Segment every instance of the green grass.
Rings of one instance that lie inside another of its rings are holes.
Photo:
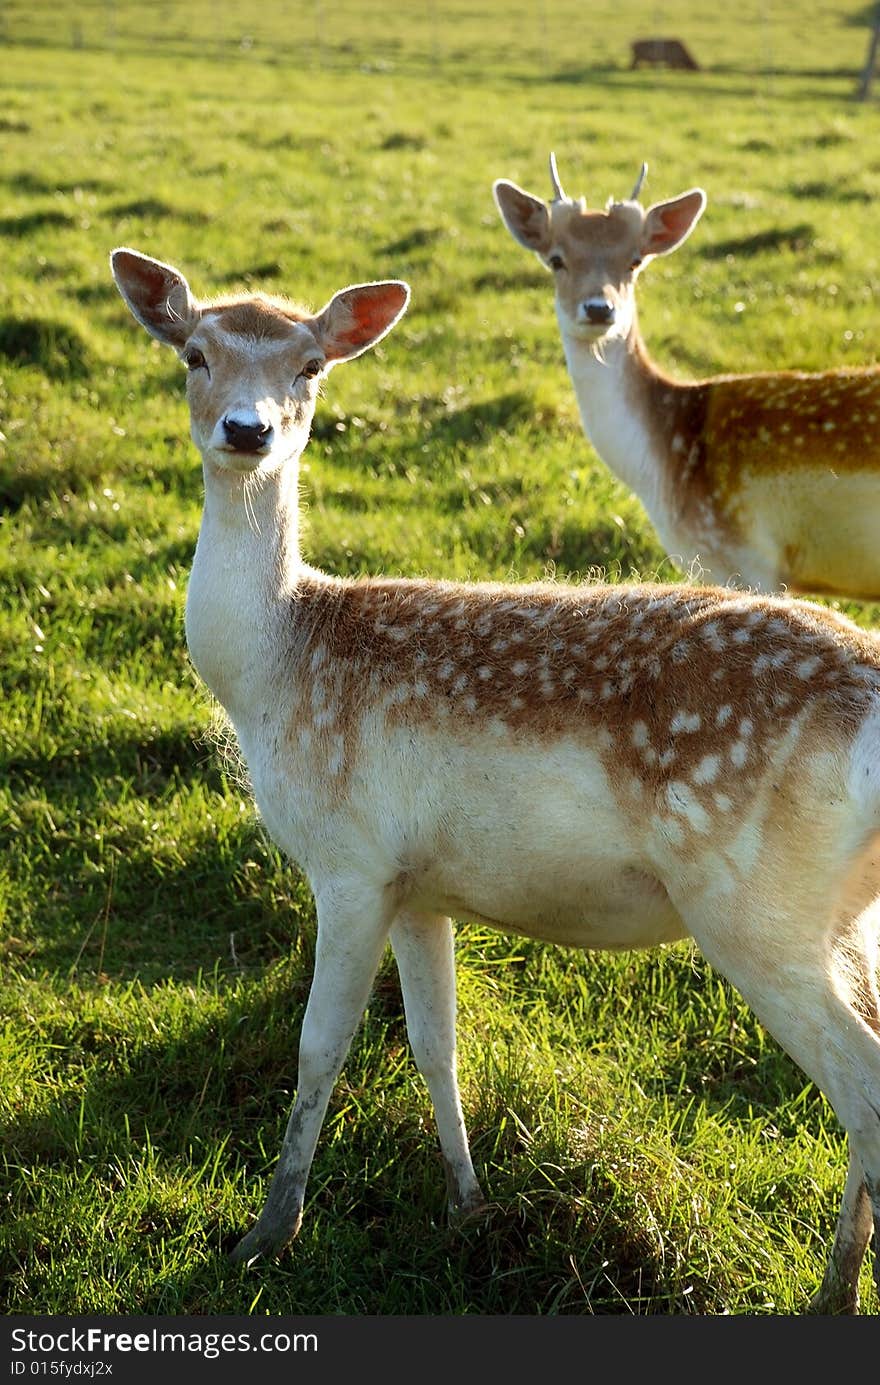
[[[307,886],[265,840],[233,762],[212,740],[213,711],[186,662],[181,607],[200,514],[201,477],[187,431],[180,367],[133,325],[109,278],[109,250],[126,243],[181,266],[197,294],[255,285],[319,305],[348,282],[402,275],[414,290],[409,314],[379,348],[331,377],[304,468],[308,556],[330,570],[485,578],[604,571],[615,577],[671,575],[639,502],[610,477],[583,438],[558,339],[548,277],[508,237],[490,196],[498,175],[546,193],[548,151],[555,147],[565,188],[598,204],[630,190],[642,158],[649,161],[648,200],[703,185],[709,209],[685,248],[651,267],[640,287],[641,323],[656,359],[679,375],[878,360],[880,124],[877,103],[853,100],[874,7],[804,1],[795,19],[784,6],[664,4],[663,28],[686,39],[706,70],[697,74],[627,71],[629,39],[656,30],[656,7],[599,3],[387,5],[351,0],[328,6],[9,2],[2,10],[3,302],[0,309],[0,641],[3,663],[0,898],[0,1111],[4,1128],[0,1303],[5,1313],[780,1314],[801,1311],[820,1278],[845,1174],[845,1148],[831,1109],[758,1026],[737,996],[689,949],[590,957],[463,927],[459,933],[462,1092],[477,1168],[493,1202],[486,1222],[450,1228],[429,1102],[409,1056],[395,971],[386,960],[320,1137],[302,1236],[278,1263],[248,1274],[222,1254],[260,1209],[294,1091],[297,1034],[311,974],[314,916]],[[877,624],[878,608],[845,605],[860,623]],[[865,1266],[865,1311],[878,1312]]]

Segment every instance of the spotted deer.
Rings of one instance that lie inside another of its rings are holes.
[[[700,187],[645,209],[637,200],[648,167],[644,164],[631,197],[598,211],[564,194],[551,154],[552,200],[548,203],[504,179],[493,184],[496,205],[509,232],[554,274],[556,310],[565,357],[586,435],[608,468],[640,498],[668,556],[689,573],[700,570],[702,580],[735,584],[770,593],[782,590],[880,600],[880,367],[834,369],[817,373],[785,371],[711,377],[688,383],[671,378],[650,357],[637,323],[636,286],[639,274],[656,256],[671,253],[691,234],[707,203]]]
[[[875,978],[880,872],[880,641],[840,615],[809,603],[686,585],[519,584],[334,577],[306,564],[299,549],[298,470],[322,383],[333,367],[364,352],[386,334],[408,306],[409,288],[399,280],[345,287],[317,312],[259,294],[197,301],[179,270],[124,246],[111,253],[114,279],[134,318],[185,362],[192,437],[203,461],[204,507],[186,599],[184,630],[194,667],[229,715],[266,829],[311,884],[318,916],[315,965],[300,1035],[297,1092],[265,1206],[232,1255],[244,1263],[276,1254],[300,1227],[307,1180],[327,1106],[389,940],[399,972],[409,1041],[433,1102],[453,1213],[475,1213],[484,1202],[469,1150],[457,1080],[453,918],[585,950],[646,948],[690,938],[743,995],[771,1033],[827,1096],[849,1138],[849,1171],[829,1264],[815,1304],[823,1311],[857,1311],[860,1265],[880,1223],[880,1005]]]

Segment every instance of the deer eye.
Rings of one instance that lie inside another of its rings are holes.
[[[640,266],[643,261],[641,256],[634,256],[631,261],[630,265],[630,269],[634,270]]]
[[[558,254],[554,254],[549,257],[547,262],[549,266],[554,272],[563,269],[565,266],[563,258]]]
[[[320,373],[322,366],[321,360],[313,359],[306,363],[300,374],[308,378],[313,378]]]
[[[188,370],[194,370],[207,367],[206,360],[202,352],[196,348],[190,348],[184,354],[183,358]]]

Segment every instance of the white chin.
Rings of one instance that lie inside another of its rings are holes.
[[[231,476],[251,476],[266,466],[267,454],[260,452],[227,452],[221,447],[209,447],[204,455],[206,463],[210,463],[215,471],[222,471]]]
[[[205,451],[205,458],[219,471],[241,476],[251,475],[260,470],[267,470],[280,459],[273,458],[271,453],[248,453],[212,447]]]
[[[602,326],[579,322],[571,325],[570,330],[573,337],[588,345],[596,345],[608,340],[616,335],[615,327],[611,326]]]

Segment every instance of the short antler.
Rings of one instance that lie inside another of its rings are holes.
[[[553,186],[554,200],[559,201],[563,201],[567,200],[559,180],[555,154],[552,150],[549,156],[549,164],[551,181]]]
[[[644,161],[641,166],[640,172],[629,200],[633,201],[637,200],[648,171],[648,165]]]

